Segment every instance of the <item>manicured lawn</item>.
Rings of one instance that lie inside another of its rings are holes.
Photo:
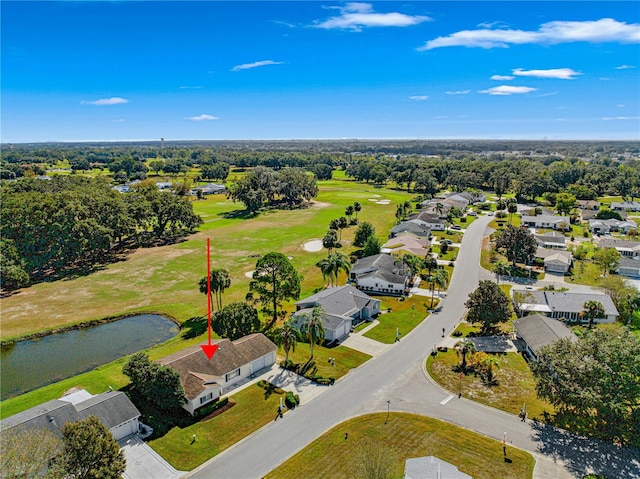
[[[512,462],[508,463],[504,461],[502,446],[500,442],[459,427],[427,417],[405,413],[391,413],[387,422],[387,413],[375,413],[351,419],[333,428],[266,476],[270,479],[306,478],[331,479],[366,477],[357,469],[358,457],[367,454],[367,449],[363,450],[363,444],[382,451],[383,457],[393,464],[393,478],[401,479],[404,474],[404,461],[409,458],[433,455],[456,466],[459,470],[476,478],[491,479],[527,479],[532,477],[535,459],[528,453],[508,446],[507,453]],[[348,440],[344,437],[348,431]]]
[[[569,281],[577,284],[581,284],[593,286],[597,286],[599,285],[602,273],[602,268],[588,260],[576,260],[573,265],[571,278],[570,276]]]
[[[385,313],[378,316],[379,324],[364,334],[365,337],[388,344],[395,342],[396,336],[396,327],[402,336],[407,334],[425,319],[428,314],[427,310],[431,303],[431,297],[414,295],[402,301],[389,298],[385,299],[382,308],[384,310],[389,307],[392,309],[392,313]],[[436,307],[438,302],[437,297],[434,301],[434,307]]]
[[[444,255],[440,254],[439,249],[440,251],[440,247],[437,247],[438,253],[438,259],[442,260],[453,261],[455,256],[456,257],[457,257],[459,250],[459,248],[449,246],[449,247]]]
[[[485,385],[480,377],[472,374],[463,375],[462,382],[462,395],[467,398],[517,415],[525,403],[529,418],[542,419],[542,413],[546,410],[553,414],[553,406],[537,398],[535,390],[535,379],[527,363],[519,353],[504,353],[495,355],[501,361],[498,369],[494,369],[496,380],[498,384],[490,387]],[[442,386],[452,392],[458,393],[460,389],[459,372],[452,369],[459,364],[460,359],[455,350],[450,350],[445,353],[439,352],[436,357],[430,356],[427,360],[427,369],[432,378]]]
[[[275,419],[281,395],[275,393],[267,396],[264,389],[255,384],[235,394],[229,399],[237,404],[233,407],[210,420],[198,422],[185,428],[175,427],[161,438],[153,440],[148,443],[153,449],[178,470],[188,471],[208,460],[261,427]],[[197,438],[195,442],[191,441],[195,433]]]
[[[477,219],[477,216],[471,216],[467,215],[466,217],[466,221],[461,218],[454,218],[453,220],[453,224],[459,225],[464,229],[470,225],[471,223]]]
[[[461,243],[463,234],[454,230],[447,230],[445,231],[432,231],[432,235],[435,237],[432,241],[432,244],[435,245],[440,242],[441,239],[445,238],[450,240],[454,243]]]
[[[328,348],[317,345],[314,348],[314,358],[317,368],[317,373],[326,378],[331,377],[337,379],[347,374],[350,370],[359,366],[371,358],[371,356],[366,354],[344,346],[340,346],[332,348]],[[296,347],[295,352],[289,351],[289,359],[295,363],[302,364],[307,362],[310,357],[310,347],[308,343],[299,342]],[[278,358],[278,362],[284,360],[285,356],[284,352],[281,347],[277,352]],[[335,358],[335,366],[330,365],[328,361],[330,357]]]
[[[509,221],[509,215],[504,218],[495,218],[489,223],[489,227],[497,230],[506,229],[510,224],[515,227],[521,226],[521,216],[515,214],[511,216],[511,221]]]

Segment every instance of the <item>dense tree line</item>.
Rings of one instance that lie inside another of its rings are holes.
[[[298,206],[305,201],[309,201],[318,194],[318,187],[315,177],[300,168],[285,168],[278,171],[262,166],[254,168],[239,180],[229,186],[229,197],[244,204],[248,212],[254,212],[265,206],[272,206],[283,204],[289,207]]]
[[[149,237],[158,238],[192,231],[202,223],[201,218],[193,213],[192,203],[187,199],[158,190],[154,183],[143,182],[136,186],[134,192],[125,195],[112,190],[106,179],[77,176],[58,176],[49,181],[26,179],[4,185],[1,192],[2,208],[0,263],[3,273],[1,288],[11,290],[49,275],[57,275],[70,268],[80,268],[100,263],[119,245],[126,240],[138,245]]]

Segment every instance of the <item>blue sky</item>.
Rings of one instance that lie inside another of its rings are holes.
[[[640,139],[640,7],[633,1],[491,2],[335,2],[315,1],[207,2],[129,1],[1,2],[2,73],[1,142],[214,139],[376,138]]]

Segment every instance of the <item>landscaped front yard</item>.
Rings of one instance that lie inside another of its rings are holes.
[[[350,370],[359,366],[371,358],[371,356],[366,354],[344,346],[329,348],[318,345],[314,346],[314,360],[316,364],[318,374],[326,378],[332,377],[337,379],[347,374]],[[298,342],[294,351],[289,351],[289,359],[295,363],[300,364],[306,363],[310,357],[310,346],[308,343]],[[285,354],[282,348],[277,350],[278,361],[284,360]],[[329,363],[330,357],[335,359],[335,366]]]
[[[490,387],[484,384],[481,377],[472,373],[464,375],[460,381],[460,372],[453,370],[461,361],[455,350],[451,349],[445,353],[439,352],[435,357],[431,356],[427,359],[427,370],[433,379],[446,389],[456,394],[460,393],[460,383],[462,383],[461,391],[463,396],[473,400],[513,414],[518,414],[525,403],[529,419],[537,418],[541,419],[544,411],[553,412],[553,406],[537,397],[535,390],[535,379],[527,363],[519,353],[506,353],[493,355],[500,361],[499,368],[493,368],[497,384]]]
[[[507,455],[511,462],[505,462],[501,442],[451,424],[427,417],[405,413],[391,413],[388,422],[386,412],[367,415],[348,420],[329,431],[267,475],[267,479],[307,478],[332,479],[388,476],[366,476],[359,468],[359,464],[367,460],[365,456],[374,454],[390,465],[393,471],[392,478],[403,478],[405,459],[433,455],[456,466],[459,470],[476,478],[517,479],[527,479],[532,477],[535,460],[529,453],[507,446]]]
[[[417,295],[414,295],[403,300],[386,298],[383,303],[381,309],[384,310],[391,307],[391,312],[378,315],[379,324],[364,334],[365,337],[388,344],[395,342],[396,336],[396,327],[402,336],[407,334],[425,319],[428,314],[427,310],[430,306],[431,302],[431,298]],[[434,301],[434,308],[437,304],[437,297]]]
[[[257,385],[253,385],[229,397],[236,405],[219,415],[211,419],[197,422],[185,428],[175,427],[161,438],[153,440],[148,443],[153,449],[178,470],[187,471],[193,469],[271,421],[275,419],[282,395],[274,393],[269,395],[265,390]],[[194,443],[193,439],[194,433],[197,437]]]

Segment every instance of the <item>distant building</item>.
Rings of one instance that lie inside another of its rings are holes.
[[[615,211],[633,211],[637,212],[640,211],[640,202],[636,201],[631,202],[627,201],[623,202],[611,202],[611,209]]]
[[[602,249],[607,248],[614,248],[619,252],[621,256],[636,259],[640,259],[640,242],[635,241],[631,241],[621,240],[609,238],[605,238],[600,240],[598,247]]]
[[[409,269],[401,260],[386,254],[382,253],[363,258],[359,260],[352,266],[349,277],[351,282],[355,284],[357,288],[370,294],[393,295],[403,295],[407,291],[410,277]]]
[[[561,233],[554,231],[541,234],[534,234],[534,237],[539,247],[545,248],[558,249],[566,249],[566,237]]]
[[[524,226],[537,228],[552,229],[556,230],[561,229],[570,229],[570,220],[568,216],[556,216],[544,215],[530,216],[522,215],[522,225]]]
[[[573,260],[572,252],[561,250],[556,250],[538,247],[536,251],[535,257],[543,260],[545,271],[563,273],[567,273],[571,267]]]
[[[565,325],[561,321],[538,314],[534,314],[512,321],[517,334],[525,343],[527,353],[536,361],[541,348],[548,345],[552,344],[562,338],[568,338],[574,342],[578,340],[577,336]]]
[[[626,257],[621,257],[619,261],[619,265],[617,269],[618,274],[625,276],[634,277],[640,277],[640,259],[633,259]]]
[[[619,315],[618,311],[610,297],[606,294],[602,293],[581,293],[546,291],[536,291],[516,290],[512,289],[510,293],[513,299],[515,293],[522,293],[525,295],[524,299],[521,303],[514,301],[515,308],[518,312],[527,313],[536,313],[543,314],[555,319],[562,319],[577,322],[583,322],[587,321],[583,317],[584,305],[587,301],[594,300],[600,302],[604,308],[604,317],[595,319],[594,322],[599,323],[614,323]]]
[[[612,231],[619,231],[625,234],[632,228],[637,229],[638,225],[632,221],[623,221],[615,219],[594,219],[589,219],[589,228],[593,234],[608,234]]]

